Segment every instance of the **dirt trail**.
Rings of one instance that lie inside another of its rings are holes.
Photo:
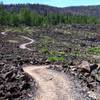
[[[26,49],[32,51],[32,49],[28,48],[27,45],[29,45],[35,42],[35,40],[25,36],[20,36],[20,37],[30,41],[31,42],[21,44],[20,47],[22,49]]]
[[[73,86],[73,82],[70,80],[69,75],[67,78],[63,73],[54,71],[46,68],[49,66],[28,66],[23,68],[25,72],[32,76],[37,82],[39,87],[35,98],[34,100],[85,100],[81,98],[80,94],[75,91],[75,87]]]
[[[68,75],[64,75],[63,73],[55,71],[48,69],[49,65],[47,66],[28,66],[23,68],[24,71],[30,75],[37,81],[38,85],[39,86],[36,94],[35,99],[30,99],[33,100],[84,100],[79,93],[78,94],[74,85],[76,85],[71,81],[69,76]],[[30,41],[31,42],[21,44],[20,47],[22,49],[26,49],[31,51],[33,50],[27,47],[27,46],[35,42],[35,40],[21,35],[20,37]],[[2,33],[2,35],[5,35],[5,33]]]

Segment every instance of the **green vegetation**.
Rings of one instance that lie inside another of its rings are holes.
[[[49,54],[49,50],[46,48],[42,48],[41,47],[40,52],[45,54]]]
[[[59,52],[51,51],[50,54],[53,55],[63,55],[61,56],[65,55],[65,52]]]
[[[100,55],[100,47],[92,47],[88,49],[88,52],[91,53],[89,54]]]
[[[72,52],[74,53],[73,54],[78,57],[82,54],[81,53],[80,50],[76,50]]]
[[[50,13],[51,14],[42,15],[32,11],[25,7],[22,8],[19,12],[14,9],[13,10],[8,12],[9,11],[6,11],[3,7],[3,5],[0,5],[0,25],[16,26],[26,25],[27,26],[43,26],[56,25],[61,23],[68,24],[77,24],[75,23],[80,24],[96,24],[100,23],[100,20],[94,17],[83,16],[79,15],[73,15],[69,14],[65,15]]]
[[[57,61],[64,62],[65,60],[65,53],[64,52],[60,52],[50,51],[49,54],[48,60],[52,62],[59,62]]]
[[[48,57],[48,60],[52,62],[55,62],[58,61],[56,62],[61,61],[62,62],[66,59],[63,57],[51,56],[52,57]]]
[[[13,27],[9,26],[2,29],[2,30],[6,32],[15,32],[22,33],[20,32],[32,34],[33,30],[32,27],[27,26],[27,27],[24,26],[16,27],[11,26]]]
[[[42,42],[44,46],[53,42],[54,41],[53,38],[52,38],[48,36],[42,36],[41,42]]]

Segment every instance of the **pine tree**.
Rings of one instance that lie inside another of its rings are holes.
[[[21,24],[28,25],[30,26],[31,24],[31,11],[30,10],[26,8],[22,8],[20,11],[19,17]]]

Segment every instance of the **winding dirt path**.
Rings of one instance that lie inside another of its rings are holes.
[[[20,37],[30,41],[30,42],[22,44],[20,46],[21,49],[26,49],[32,51],[32,49],[28,48],[27,45],[29,45],[35,42],[35,40],[25,36],[20,36]]]
[[[79,93],[77,93],[75,86],[75,84],[71,81],[69,76],[68,75],[64,75],[63,73],[55,71],[48,69],[49,65],[48,66],[44,66],[43,65],[39,66],[31,66],[23,67],[23,70],[34,78],[38,84],[38,86],[39,86],[35,97],[32,97],[34,98],[30,100],[84,100]],[[35,40],[27,37],[25,36],[20,36],[20,37],[28,40],[31,42],[21,44],[20,47],[22,49],[26,49],[31,51],[33,50],[27,47],[27,46],[35,42]],[[2,35],[5,35],[5,33],[2,33]]]
[[[37,82],[39,87],[37,91],[37,92],[36,96],[34,100],[85,100],[81,98],[80,94],[77,94],[77,93],[74,88],[72,81],[70,81],[69,75],[67,78],[63,73],[54,71],[46,68],[50,67],[48,66],[28,66],[23,68],[25,72],[32,76]]]
[[[21,44],[19,47],[21,48],[19,49],[26,49],[30,51],[31,51],[33,50],[27,47],[27,46],[35,42],[35,40],[25,36],[20,35],[20,37],[30,41],[31,42]],[[15,43],[16,40],[7,40],[10,42]],[[1,32],[2,35],[7,35],[6,32]]]

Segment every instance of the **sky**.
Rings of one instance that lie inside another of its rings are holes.
[[[44,4],[58,7],[64,7],[73,6],[77,6],[84,5],[82,6],[89,5],[100,5],[100,0],[0,0],[0,2],[3,2],[5,4],[12,4],[25,3],[30,3],[35,4],[33,3],[38,4]]]

